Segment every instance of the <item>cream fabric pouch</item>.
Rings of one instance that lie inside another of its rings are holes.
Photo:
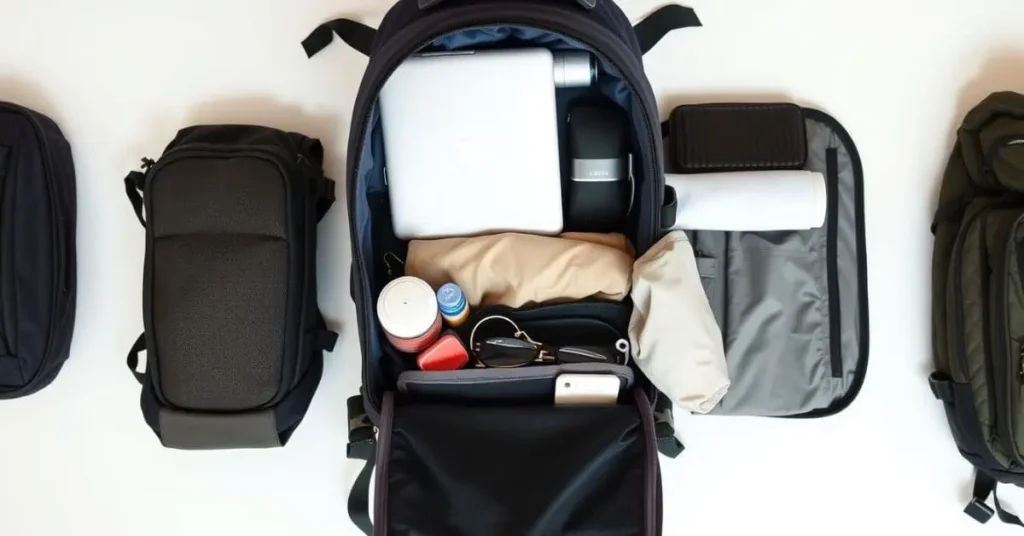
[[[623,234],[565,233],[556,237],[514,233],[502,233],[486,236],[410,241],[406,263],[406,275],[422,278],[435,288],[449,281],[457,283],[462,289],[470,306],[506,305],[512,307],[551,302],[574,301],[590,298],[621,301],[628,295],[630,288],[630,275],[635,254],[631,245]]]
[[[634,307],[628,328],[633,356],[637,365],[654,385],[678,406],[695,413],[707,413],[715,407],[726,393],[730,383],[725,358],[723,338],[702,286],[693,249],[685,233],[672,230],[634,263],[632,278],[632,298]]]

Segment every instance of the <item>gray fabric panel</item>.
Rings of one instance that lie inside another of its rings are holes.
[[[287,243],[283,240],[241,235],[186,235],[155,240],[153,250],[153,315],[161,392],[173,406],[202,410],[235,411],[256,408],[269,401],[277,394],[282,374],[284,335],[282,321],[286,313],[287,273]]]
[[[828,355],[828,299],[824,250],[825,234],[822,230],[803,233],[731,233],[727,250],[729,291],[726,309],[726,354],[731,382],[729,390],[717,409],[720,413],[769,415],[787,415],[827,406],[833,398],[831,370]]]
[[[159,425],[161,441],[165,447],[192,450],[241,448],[272,448],[281,446],[274,413],[269,410],[257,412],[226,415],[191,413],[162,408],[159,414]]]
[[[286,238],[286,201],[287,189],[279,169],[269,161],[257,158],[191,158],[173,162],[162,168],[153,181],[149,194],[153,200],[153,210],[149,220],[155,238],[183,234],[208,234],[229,233],[260,234],[280,238]]]
[[[756,415],[794,415],[829,407],[853,386],[861,353],[855,179],[850,153],[836,134],[823,124],[807,119],[808,159],[806,169],[826,174],[828,149],[837,150],[839,203],[836,245],[839,287],[841,368],[834,377],[831,362],[826,227],[800,232],[721,233],[697,232],[699,255],[718,259],[719,274],[707,287],[709,299],[723,332],[731,380],[730,389],[714,413]]]
[[[173,406],[198,410],[235,411],[254,409],[273,400],[280,387],[284,349],[284,325],[288,284],[287,188],[279,169],[271,162],[257,158],[192,158],[170,163],[156,174],[148,193],[152,209],[149,221],[153,231],[151,304],[156,350],[157,378],[162,395]]]

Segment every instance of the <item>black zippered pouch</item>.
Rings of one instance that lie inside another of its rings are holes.
[[[48,117],[18,105],[0,102],[0,399],[15,398],[31,394],[49,385],[55,378],[68,357],[75,318],[76,292],[76,195],[75,174],[70,146],[55,123]]]
[[[145,161],[146,173],[133,172],[126,180],[126,190],[146,231],[143,307],[145,330],[128,357],[129,366],[143,385],[142,408],[146,421],[167,447],[189,449],[267,447],[284,445],[306,411],[322,372],[322,351],[331,349],[337,336],[327,330],[316,306],[316,225],[333,201],[333,182],[323,176],[321,143],[300,135],[257,126],[200,126],[182,130],[157,162]],[[147,348],[146,373],[136,372],[138,352]]]
[[[807,159],[807,147],[805,126],[801,108],[795,104],[781,103],[713,103],[677,106],[672,112],[669,121],[669,142],[674,160],[671,166],[681,173],[740,171],[776,169],[803,169]]]

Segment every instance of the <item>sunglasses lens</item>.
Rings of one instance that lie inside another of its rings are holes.
[[[478,343],[475,349],[476,356],[480,363],[486,367],[493,368],[506,368],[523,366],[532,362],[537,359],[539,351],[536,345],[519,339],[507,337],[493,337]]]

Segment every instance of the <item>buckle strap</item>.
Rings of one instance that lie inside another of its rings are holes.
[[[335,187],[335,181],[325,177],[321,177],[316,186],[317,190],[316,194],[317,196],[316,204],[317,216],[317,221],[321,220],[326,214],[336,200]]]
[[[642,54],[646,54],[650,50],[666,35],[672,31],[688,27],[700,27],[702,24],[693,8],[672,4],[660,8],[650,14],[634,26],[634,31]]]
[[[137,370],[139,359],[139,354],[146,349],[145,332],[138,337],[138,338],[129,351],[126,362],[129,369],[140,384],[144,383],[146,372],[141,372]]]
[[[1000,503],[996,491],[998,482],[985,472],[977,471],[975,478],[971,500],[964,509],[964,513],[980,523],[987,523],[995,514],[1004,523],[1024,527],[1024,524],[1019,517],[1005,510]],[[993,495],[994,509],[986,504],[989,494]]]
[[[369,516],[369,497],[370,477],[376,461],[376,451],[377,443],[374,426],[366,414],[363,404],[363,399],[361,395],[349,397],[347,404],[349,423],[349,441],[347,447],[347,459],[355,459],[364,460],[365,464],[356,479],[350,491],[347,507],[350,519],[365,535],[370,535],[372,531],[372,523]]]
[[[322,23],[316,28],[301,42],[307,57],[311,58],[332,43],[335,34],[351,47],[364,55],[369,56],[375,36],[376,30],[364,24],[345,18],[340,18]]]
[[[663,201],[660,214],[660,222],[661,230],[666,231],[670,229],[675,225],[677,216],[678,202],[677,194],[672,186],[665,185]]]
[[[124,178],[125,191],[140,224],[146,228],[146,222],[143,215],[143,199],[141,193],[145,179],[145,174],[137,171],[132,171]]]
[[[338,333],[328,329],[326,325],[326,322],[321,312],[318,309],[316,322],[317,332],[316,331],[317,345],[320,350],[329,352],[334,350],[334,348],[339,337]]]
[[[944,402],[950,403],[954,403],[954,395],[953,382],[945,374],[934,372],[928,377],[929,386],[934,396],[938,399]]]
[[[658,393],[655,399],[653,411],[655,422],[655,431],[657,446],[660,453],[670,458],[677,458],[685,449],[683,443],[675,437],[674,422],[671,400],[663,394]]]

